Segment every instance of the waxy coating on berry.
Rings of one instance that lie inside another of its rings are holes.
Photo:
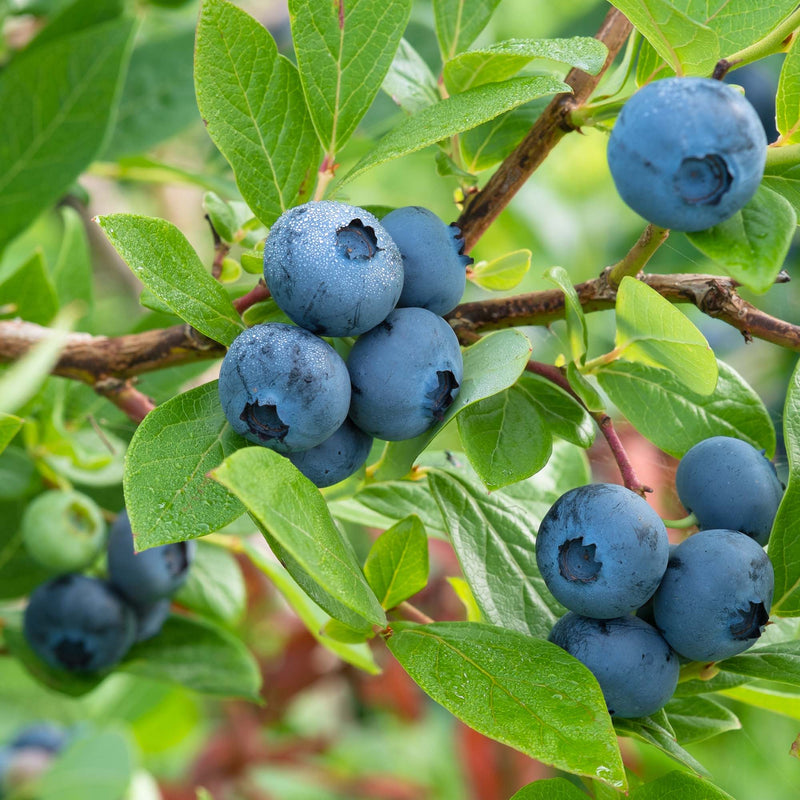
[[[352,384],[350,416],[357,426],[376,438],[393,441],[412,438],[423,433],[441,420],[456,397],[463,378],[463,361],[457,337],[447,322],[426,309],[398,308],[381,324],[357,340],[348,357],[347,364]]]
[[[546,584],[557,600],[576,613],[593,618],[612,618],[631,613],[647,601],[656,589],[667,565],[669,546],[666,528],[656,512],[636,493],[616,484],[590,484],[569,491],[559,498],[542,520],[536,542],[537,565]]]
[[[653,611],[656,625],[673,648],[687,658],[697,661],[715,661],[741,653],[758,640],[768,620],[774,588],[774,571],[768,556],[755,540],[737,531],[725,530],[705,530],[691,536],[674,549],[670,557],[668,567],[653,600]]]
[[[364,209],[338,202],[315,201],[289,209],[274,223],[266,242],[264,252],[264,277],[271,294],[278,306],[298,325],[316,334],[339,337],[360,335],[378,324],[395,308],[403,287],[403,265],[399,250],[378,219]]]
[[[350,379],[345,363],[332,347],[320,338],[301,328],[281,323],[265,323],[246,330],[235,339],[222,362],[218,390],[223,410],[234,431],[253,442],[285,454],[307,450],[320,444],[335,433],[347,417],[350,401]]]
[[[692,77],[663,79],[646,85],[633,95],[624,106],[612,131],[608,146],[608,163],[619,194],[634,211],[656,225],[681,231],[700,231],[721,223],[741,209],[755,193],[761,181],[766,161],[766,135],[756,112],[748,101],[734,88],[716,80]]]
[[[762,546],[767,544],[777,511],[783,496],[783,488],[777,476],[774,465],[758,450],[748,443],[732,437],[716,436],[699,442],[686,453],[679,463],[675,478],[677,492],[682,503],[697,518],[700,529],[727,529],[739,531],[752,537]]]
[[[600,685],[610,714],[623,718],[646,716],[663,707],[673,694],[677,685],[680,665],[677,656],[656,629],[641,619],[631,616],[601,620],[584,617],[569,611],[555,624],[548,639],[568,652],[584,664],[594,675]]]
[[[334,434],[319,445],[306,451],[289,454],[288,458],[302,473],[318,487],[321,488],[338,483],[356,472],[364,463],[368,456],[374,439],[361,430],[348,418]]]
[[[158,546],[136,553],[134,549],[134,539],[127,511],[123,510],[117,517],[110,531],[108,547],[108,566],[110,582],[132,605],[141,609],[170,596],[185,582],[196,550],[196,541],[192,540]]]
[[[122,659],[133,642],[136,628],[135,617],[131,608],[109,583],[83,575],[70,573],[58,577],[39,586],[31,595],[24,617],[24,635],[32,650],[51,667],[77,673],[90,673],[110,669]]]
[[[464,242],[460,230],[456,224],[447,225],[434,213],[425,208],[417,206],[409,206],[393,210],[380,221],[396,243],[402,256],[404,273],[403,289],[397,306],[426,308],[436,314],[443,316],[457,306],[464,292],[466,280],[466,268],[473,263],[473,259],[463,254]]]

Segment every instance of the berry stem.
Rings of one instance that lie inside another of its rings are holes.
[[[404,601],[394,608],[395,611],[402,615],[404,619],[421,624],[430,624],[436,621],[430,617],[407,601]]]
[[[665,526],[672,529],[682,530],[694,527],[698,524],[698,520],[693,513],[681,519],[675,520],[663,520]]]
[[[743,49],[725,57],[718,62],[712,74],[713,78],[720,80],[730,71],[763,58],[772,54],[785,51],[788,41],[800,26],[800,7],[787,17],[778,26],[762,39]]]
[[[608,281],[611,286],[617,287],[624,277],[628,276],[635,277],[642,271],[654,254],[669,236],[670,230],[649,223],[637,241],[624,258],[612,266],[607,276]]]

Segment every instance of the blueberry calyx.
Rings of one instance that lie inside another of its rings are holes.
[[[251,433],[264,441],[277,440],[282,442],[290,429],[280,418],[275,404],[261,404],[257,400],[253,403],[246,403],[239,419],[246,422]]]
[[[589,583],[597,580],[598,575],[602,566],[602,562],[596,560],[596,544],[584,545],[582,536],[577,538],[570,539],[561,544],[558,549],[558,561],[560,574],[567,580],[573,582]]]
[[[730,188],[733,178],[723,157],[718,154],[710,154],[701,158],[693,157],[688,157],[682,160],[674,179],[676,189],[678,193],[685,202],[695,205],[717,205],[723,196]]]
[[[738,617],[735,622],[730,623],[730,631],[733,639],[740,641],[753,640],[757,639],[761,636],[764,626],[768,623],[769,615],[766,610],[763,602],[754,603],[750,600],[748,608],[739,609],[736,613]]]
[[[459,388],[459,384],[452,371],[447,370],[445,371],[437,371],[438,384],[436,388],[427,394],[432,401],[432,412],[434,419],[438,422],[442,421],[446,411],[454,401],[453,391]]]
[[[373,258],[379,250],[376,234],[373,228],[365,225],[360,219],[356,218],[347,225],[337,230],[336,235],[336,241],[341,253],[351,260]]]

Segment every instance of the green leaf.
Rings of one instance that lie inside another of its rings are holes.
[[[510,800],[586,800],[587,795],[567,780],[563,778],[553,778],[549,779],[540,779],[520,789]]]
[[[370,0],[357,0],[311,3],[306,0],[288,0],[293,39],[302,83],[312,120],[326,153],[331,157],[342,148],[373,101],[391,64],[410,15],[412,0],[386,0],[378,4]]]
[[[485,27],[501,0],[433,0],[435,26],[443,61],[448,61],[456,54],[468,47]]]
[[[672,800],[672,798],[683,800],[735,800],[732,797],[708,781],[683,772],[673,771],[655,780],[640,786],[630,793],[630,800]]]
[[[654,716],[632,719],[614,718],[614,726],[618,735],[632,737],[651,745],[697,773],[707,775],[707,770],[689,753],[679,745],[663,711]]]
[[[695,247],[718,264],[723,271],[745,286],[757,292],[765,292],[771,287],[787,256],[797,225],[797,214],[789,201],[776,192],[762,186],[744,208],[725,221],[706,230],[686,235]]]
[[[98,3],[94,0],[77,0],[57,9],[44,29],[37,35],[26,49],[26,53],[43,45],[94,26],[113,20],[121,16],[124,10],[123,0],[108,0],[102,3]]]
[[[123,19],[96,26],[19,55],[0,73],[0,108],[4,109],[0,122],[0,249],[65,192],[101,149],[116,106],[133,26],[132,20]]]
[[[490,261],[482,261],[475,264],[472,268],[470,280],[485,289],[497,291],[506,291],[512,289],[518,285],[530,269],[532,251],[525,249],[521,249],[503,255]]]
[[[723,2],[710,3],[706,0],[672,0],[675,5],[679,5],[688,15],[706,25],[716,32],[720,40],[724,56],[753,44],[770,32],[784,17],[794,10],[797,4],[792,0],[762,0],[755,5],[749,0],[727,0]]]
[[[176,683],[186,688],[211,695],[258,700],[261,681],[261,674],[256,660],[239,639],[224,629],[205,621],[174,615],[168,618],[159,636],[134,645],[118,669],[155,680]]]
[[[784,60],[779,81],[776,100],[776,116],[777,126],[783,142],[790,143],[800,143],[800,48],[796,38]]]
[[[616,305],[617,328],[615,345],[623,358],[668,370],[689,389],[705,396],[713,392],[717,381],[717,366],[714,354],[704,336],[683,313],[642,281],[626,276],[622,281],[618,291]]]
[[[247,443],[229,427],[219,402],[217,382],[213,381],[179,395],[154,409],[137,428],[126,455],[124,482],[126,504],[139,549],[180,541],[217,531],[241,515],[243,508],[237,500],[206,476],[209,471],[220,464],[225,457]]]
[[[671,725],[679,743],[683,745],[702,741],[727,731],[741,729],[741,724],[735,714],[722,704],[707,697],[695,696],[683,698],[672,698],[665,708]]]
[[[76,300],[84,304],[84,316],[90,314],[93,308],[93,281],[91,254],[87,233],[81,215],[70,206],[65,205],[59,209],[63,227],[63,235],[56,262],[52,270],[52,278],[59,301],[62,307]]]
[[[543,377],[527,371],[522,373],[516,385],[527,393],[550,433],[583,448],[588,448],[595,439],[595,427],[592,418],[583,406],[571,395],[559,386]]]
[[[284,210],[311,197],[320,154],[319,145],[307,108],[297,70],[292,63],[280,55],[270,34],[252,17],[224,0],[205,0],[198,25],[195,56],[195,85],[198,105],[213,141],[231,165],[242,197],[263,224],[271,225]]]
[[[538,97],[571,91],[567,85],[552,77],[529,77],[512,79],[501,83],[481,86],[443,100],[403,120],[374,146],[351,170],[340,182],[341,187],[363,173],[383,163],[417,151],[488,121],[511,109],[528,102]]]
[[[588,345],[588,337],[584,312],[573,283],[565,269],[561,267],[556,266],[551,268],[545,273],[545,277],[558,286],[564,294],[565,308],[565,315],[572,360],[579,365],[584,363]]]
[[[18,268],[0,283],[0,306],[8,306],[10,310],[4,314],[47,326],[58,311],[58,299],[49,273],[45,264],[42,252],[37,250],[30,259],[20,264]]]
[[[668,0],[612,0],[612,4],[625,14],[632,23],[646,38],[665,62],[679,75],[706,75],[710,73],[721,56],[719,37],[713,30],[677,8],[677,4]]]
[[[571,361],[566,366],[566,375],[571,389],[590,412],[605,412],[605,404],[597,390],[587,377],[582,374],[575,362]]]
[[[310,596],[332,616],[355,629],[363,629],[369,624],[386,625],[384,612],[362,573],[349,543],[336,526],[318,489],[294,467],[288,459],[266,448],[249,447],[232,454],[212,473],[212,477],[234,493],[242,502],[267,538],[271,547],[277,545],[278,553],[292,576],[306,592],[317,590]]]
[[[305,594],[282,565],[267,556],[248,543],[244,543],[243,550],[257,568],[267,575],[316,640],[344,661],[371,674],[379,674],[381,670],[376,664],[371,651],[367,645],[362,643],[345,643],[327,636],[324,631],[332,618],[327,614]]]
[[[57,361],[60,354],[67,342],[68,330],[75,320],[76,315],[74,307],[69,307],[58,314],[51,327],[43,330],[40,340],[18,360],[0,375],[0,413],[13,414],[28,402],[39,390]]]
[[[782,160],[768,161],[761,185],[779,194],[790,202],[796,213],[800,219],[800,151],[800,146],[794,145],[784,150],[783,148],[778,149],[778,153],[793,153],[795,157]]]
[[[97,221],[113,246],[143,284],[170,307],[175,313],[203,334],[228,346],[245,329],[224,288],[213,279],[184,235],[173,225],[165,220],[129,214],[115,214],[98,217]]]
[[[428,477],[431,491],[438,504],[463,572],[478,605],[487,621],[505,628],[544,639],[563,610],[547,589],[536,565],[534,524],[513,499],[498,493],[489,494],[452,475],[433,470]]]
[[[717,666],[722,670],[744,676],[783,683],[795,686],[800,686],[800,640],[793,640],[750,649],[745,652],[719,662]]]
[[[428,559],[428,542],[424,527],[419,517],[412,515],[397,523],[378,537],[371,548],[364,565],[364,572],[368,582],[385,610],[391,609],[423,589],[427,583],[429,566]]]
[[[200,540],[186,582],[175,595],[175,600],[182,606],[230,626],[237,624],[244,614],[246,602],[246,589],[243,575],[238,563],[233,555],[225,549]]]
[[[135,765],[134,746],[127,733],[120,729],[107,728],[88,733],[71,740],[67,746],[43,773],[36,785],[36,800],[120,800],[128,788]]]
[[[770,458],[774,455],[776,443],[775,431],[768,411],[757,394],[736,371],[722,361],[718,361],[718,382],[711,395],[701,395],[689,390],[673,376],[663,370],[638,363],[615,362],[604,367],[597,375],[600,385],[620,411],[636,429],[660,449],[679,458],[698,442],[713,436],[729,436],[746,440],[756,448],[765,450]]]
[[[22,427],[24,420],[14,415],[0,412],[0,455],[3,452]]]
[[[475,403],[465,409],[457,418],[459,434],[466,454],[475,470],[489,489],[497,489],[528,477],[539,471],[548,461],[552,448],[552,436],[539,412],[540,407],[523,384],[519,382],[510,388]]]
[[[744,685],[725,689],[721,693],[725,696],[743,703],[773,712],[800,721],[800,695],[794,693],[777,691],[759,686],[750,686]]]
[[[517,749],[534,758],[572,773],[592,777],[619,788],[625,786],[625,776],[615,736],[597,683],[585,667],[554,644],[516,632],[478,623],[438,623],[422,626],[393,624],[394,631],[387,641],[388,647],[412,678],[427,694],[476,731]]]
[[[428,445],[442,428],[466,407],[503,390],[514,384],[528,362],[532,349],[529,338],[517,329],[507,329],[490,333],[463,351],[463,379],[458,396],[448,409],[443,421],[421,436],[402,442],[388,443],[374,473],[375,480],[389,480],[403,477],[408,473],[417,457]]]
[[[445,64],[443,74],[448,91],[452,94],[465,91],[474,86],[505,80],[515,75],[534,59],[545,59],[578,68],[595,76],[603,66],[608,53],[607,47],[597,39],[590,37],[573,37],[568,39],[510,39],[488,47],[470,50],[459,54]]]
[[[436,79],[425,61],[406,39],[401,39],[396,53],[382,84],[383,91],[390,96],[395,103],[408,113],[413,114],[441,100]]]
[[[775,571],[775,586],[771,613],[780,616],[800,616],[800,362],[797,364],[788,387],[783,414],[783,435],[789,467],[788,483],[774,522],[769,544],[769,555]]]
[[[123,156],[143,153],[163,141],[177,134],[198,118],[193,79],[194,29],[183,29],[147,40],[133,49],[115,127],[103,154],[103,159],[116,159]]]

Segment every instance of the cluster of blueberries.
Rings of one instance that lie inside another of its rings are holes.
[[[272,226],[264,248],[264,278],[274,301],[296,325],[272,322],[255,325],[236,337],[222,363],[219,384],[220,402],[233,429],[250,441],[286,455],[303,474],[321,488],[339,482],[353,473],[365,462],[374,438],[395,441],[417,437],[441,420],[458,393],[463,377],[463,362],[457,337],[443,317],[462,299],[470,257],[464,255],[460,231],[425,208],[411,206],[393,210],[380,221],[365,209],[333,201],[316,201],[294,207],[283,214]],[[357,337],[345,361],[323,337]]]
[[[721,435],[703,441],[689,450],[679,464],[675,483],[680,500],[696,519],[699,531],[671,548],[663,521],[638,494],[615,484],[595,484],[572,489],[557,500],[541,522],[536,544],[537,565],[550,591],[569,611],[553,626],[549,639],[581,661],[597,678],[610,713],[620,717],[642,717],[657,711],[670,699],[677,685],[680,659],[709,663],[738,654],[756,643],[768,620],[774,585],[773,567],[763,547],[767,542],[784,491],[770,460],[746,442]]]
[[[32,593],[24,615],[23,631],[28,643],[37,656],[51,667],[76,673],[93,673],[110,669],[122,660],[132,644],[158,635],[170,611],[171,597],[185,581],[194,555],[197,542],[189,541],[164,545],[136,553],[128,514],[124,509],[117,517],[109,532],[107,549],[108,581],[75,571],[64,572],[38,586]]]
[[[607,153],[609,168],[620,196],[631,208],[650,222],[662,227],[687,232],[703,230],[725,221],[746,205],[760,185],[766,161],[767,136],[757,111],[737,89],[718,80],[690,77],[662,79],[645,85],[626,102],[612,130]]]
[[[14,793],[46,771],[52,762],[70,741],[70,732],[62,727],[49,723],[35,723],[27,726],[16,734],[10,742],[0,748],[0,798],[5,797],[7,793]]]

